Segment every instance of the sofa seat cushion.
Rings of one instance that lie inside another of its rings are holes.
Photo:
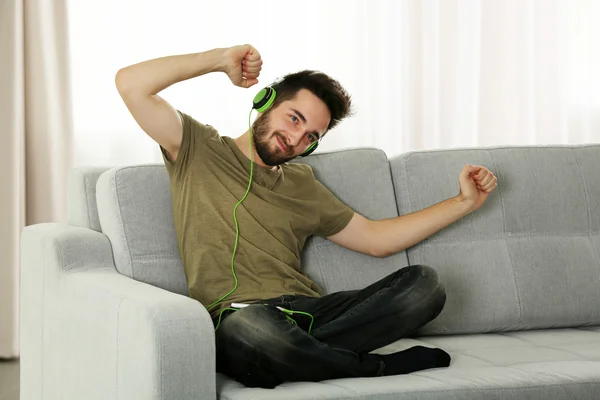
[[[330,400],[353,399],[385,400],[398,399],[545,399],[595,399],[600,391],[600,326],[575,329],[561,329],[489,334],[477,334],[412,338],[404,339],[376,351],[376,353],[384,354],[401,350],[417,345],[442,348],[451,354],[452,362],[449,368],[426,370],[406,375],[371,378],[351,378],[317,382],[305,382],[285,383],[273,389],[247,388],[223,375],[218,374],[218,385],[219,399],[230,400],[252,399],[273,400],[295,399],[300,400],[326,399]]]

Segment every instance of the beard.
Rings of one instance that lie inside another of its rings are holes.
[[[252,123],[252,139],[257,152],[262,161],[267,165],[272,166],[277,166],[296,158],[293,154],[293,149],[288,148],[286,152],[282,151],[278,144],[272,147],[271,140],[273,136],[278,136],[284,144],[285,142],[283,136],[278,132],[274,132],[272,136],[269,135],[270,127],[270,110]]]

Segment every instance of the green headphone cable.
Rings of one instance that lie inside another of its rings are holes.
[[[310,335],[314,321],[314,317],[310,313],[299,311],[295,311],[279,308],[283,312],[287,315],[285,316],[287,320],[289,320],[292,324],[297,325],[297,322],[292,318],[289,315],[298,314],[306,315],[311,318],[311,322],[308,329],[307,333]],[[228,308],[223,308],[220,312],[218,321],[215,329],[215,333],[220,325],[222,317],[223,312],[227,310],[237,311],[238,309],[234,308],[226,307]]]
[[[233,289],[211,304],[207,308],[209,309],[217,303],[223,299],[228,296],[236,290],[238,286],[238,281],[237,277],[235,273],[234,264],[234,260],[239,240],[239,226],[238,221],[236,215],[237,208],[243,201],[247,196],[250,190],[253,176],[254,153],[252,149],[252,138],[251,117],[252,111],[251,109],[249,116],[250,147],[251,160],[250,169],[250,177],[247,189],[242,199],[238,202],[234,208],[233,212],[233,216],[236,228],[236,238],[232,255],[231,262],[231,267],[235,282],[235,285]]]
[[[252,108],[249,114],[249,136],[251,161],[250,166],[250,176],[247,189],[244,195],[236,205],[233,211],[233,216],[236,228],[236,238],[231,260],[231,267],[235,282],[234,288],[230,291],[214,302],[207,307],[209,309],[235,291],[238,286],[238,280],[235,272],[234,263],[235,256],[239,241],[239,224],[236,215],[237,208],[246,198],[250,190],[253,176],[254,152],[252,148],[253,140],[253,135],[251,123]],[[312,319],[307,333],[310,334],[314,320],[314,317],[309,313],[298,311],[293,311],[285,309],[280,309],[286,314],[286,319],[291,320],[294,325],[297,322],[288,316],[294,314],[294,313],[307,315]],[[230,310],[237,311],[237,309],[228,307],[222,309],[219,314],[219,318],[215,330],[216,331],[220,324],[223,311]]]

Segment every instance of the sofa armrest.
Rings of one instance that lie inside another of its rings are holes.
[[[21,281],[21,399],[108,399],[216,399],[214,327],[207,311],[198,301],[132,279],[117,272],[114,266],[110,242],[104,234],[85,228],[56,224],[41,224],[26,227],[22,234]]]

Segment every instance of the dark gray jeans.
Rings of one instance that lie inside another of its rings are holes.
[[[272,388],[285,381],[316,381],[347,377],[364,377],[381,376],[384,367],[380,358],[370,352],[406,337],[438,316],[444,306],[446,298],[445,290],[435,270],[428,266],[418,265],[403,268],[361,290],[343,291],[315,298],[306,296],[288,295],[262,301],[239,310],[223,312],[221,323],[216,332],[217,371],[229,376],[248,387]],[[306,315],[293,314],[294,324],[276,306],[290,310],[306,312],[313,315],[314,321],[310,335],[306,332],[312,319]]]

